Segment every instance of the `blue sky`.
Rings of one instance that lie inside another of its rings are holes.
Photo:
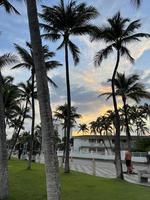
[[[71,80],[72,102],[74,106],[78,107],[78,112],[83,115],[81,122],[87,123],[106,111],[112,107],[112,101],[107,101],[103,98],[96,98],[100,92],[110,90],[106,82],[111,77],[112,71],[115,61],[115,54],[112,54],[108,60],[104,62],[100,68],[95,68],[93,62],[93,58],[97,50],[99,50],[104,47],[104,43],[90,43],[88,36],[83,36],[85,37],[72,38],[80,48],[81,52],[79,65],[74,68],[72,60],[70,56],[70,74]],[[0,29],[1,33],[0,38],[0,53],[9,52],[15,53],[14,46],[13,44],[16,43],[22,46],[25,46],[25,42],[29,40],[28,23],[26,13],[26,7],[24,3],[18,3],[12,0],[11,2],[15,3],[16,7],[20,12],[22,16],[9,15],[4,12],[2,8],[0,8]],[[130,0],[84,0],[87,4],[95,6],[100,11],[100,15],[93,23],[98,25],[105,24],[107,18],[113,16],[119,9],[124,17],[130,17],[132,20],[141,18],[143,26],[140,31],[150,33],[150,0],[143,0],[142,6],[137,10],[130,4]],[[138,73],[146,85],[148,90],[150,89],[150,40],[144,40],[142,42],[133,44],[129,46],[132,54],[136,61],[134,65],[132,65],[124,59],[121,60],[119,71],[127,74],[132,73]],[[64,65],[62,67],[49,73],[49,76],[58,84],[59,88],[55,89],[51,88],[51,99],[53,111],[59,105],[66,102],[65,70]],[[3,75],[14,75],[16,83],[27,80],[30,74],[26,70],[12,71],[8,68],[3,71]],[[62,50],[56,52],[56,55],[55,59],[59,60],[63,65],[64,61],[64,54]],[[59,43],[43,42],[49,45],[51,51],[55,51]],[[43,0],[39,3],[49,5],[57,3],[57,0],[50,1],[48,0]],[[36,106],[36,123],[39,123],[38,104]],[[39,6],[39,12],[41,9],[39,4]]]

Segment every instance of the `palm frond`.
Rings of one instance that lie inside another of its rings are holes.
[[[134,59],[130,54],[129,48],[128,50],[125,46],[121,46],[120,51],[120,52],[122,56],[126,56],[127,59],[133,64],[134,63]]]
[[[94,59],[95,66],[100,66],[102,61],[107,58],[109,54],[113,52],[113,46],[111,45],[109,46],[106,47],[106,48],[99,51],[97,53]]]
[[[70,39],[68,45],[69,43],[69,48],[72,54],[73,60],[74,60],[74,64],[77,65],[79,62],[79,57],[80,51],[78,47],[72,42],[71,43]]]
[[[16,14],[20,15],[20,14],[12,4],[10,4],[8,0],[1,0],[0,2],[0,6],[3,6],[5,8],[6,12],[10,13],[14,12]]]
[[[17,62],[18,60],[16,56],[12,54],[8,53],[6,54],[5,54],[1,56],[0,57],[0,69],[1,69],[6,66]]]

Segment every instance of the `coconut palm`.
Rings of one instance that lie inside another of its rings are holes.
[[[18,115],[18,110],[20,107],[20,92],[19,88],[15,85],[13,83],[14,78],[10,76],[6,76],[8,77],[3,77],[3,84],[2,88],[3,92],[4,100],[5,113],[5,117],[6,127],[7,125],[9,126],[14,118]]]
[[[131,149],[131,138],[129,125],[128,112],[128,108],[127,99],[130,99],[136,102],[137,103],[139,103],[141,99],[145,98],[146,99],[150,99],[150,93],[146,91],[144,84],[143,84],[139,82],[140,77],[137,75],[136,74],[134,75],[125,76],[125,74],[119,73],[118,72],[116,78],[114,82],[116,89],[116,96],[121,96],[123,104],[124,113],[125,119],[125,123],[127,139],[128,149],[132,150]],[[110,93],[104,93],[101,95],[108,95],[108,98],[113,95]]]
[[[135,41],[140,41],[140,38],[146,37],[150,36],[149,34],[141,33],[137,33],[137,31],[141,26],[140,20],[131,21],[129,18],[123,18],[120,13],[121,12],[116,13],[113,17],[108,19],[108,25],[104,26],[96,33],[94,31],[93,40],[102,40],[107,44],[106,48],[102,49],[103,50],[98,51],[95,57],[95,66],[99,66],[103,60],[107,58],[114,50],[117,52],[117,58],[112,77],[111,85],[112,89],[113,105],[114,105],[115,117],[116,138],[115,157],[115,163],[117,175],[118,178],[123,179],[123,175],[121,162],[120,147],[120,122],[115,92],[115,84],[114,84],[117,71],[119,66],[121,56],[125,56],[132,64],[134,60],[130,53],[129,49],[127,47],[128,44]]]
[[[29,162],[28,169],[31,169],[31,165],[32,151],[33,142],[32,141],[34,133],[35,115],[35,102],[34,98],[35,78],[35,69],[33,57],[33,53],[32,48],[30,43],[26,42],[26,47],[27,45],[28,50],[16,44],[15,43],[15,47],[17,51],[22,60],[22,62],[18,64],[11,68],[13,69],[24,68],[28,70],[30,70],[31,74],[32,90],[32,117],[31,134],[30,150],[29,157]],[[61,65],[58,61],[52,60],[48,60],[55,55],[54,52],[50,52],[48,48],[49,47],[45,45],[44,47],[43,45],[43,50],[45,63],[47,71],[51,70]],[[48,79],[51,85],[53,85],[54,87],[58,87],[57,86],[48,76]]]
[[[60,186],[59,182],[58,163],[55,146],[55,141],[53,125],[52,117],[52,113],[50,103],[50,98],[47,80],[47,76],[46,69],[42,47],[41,37],[40,34],[38,18],[36,0],[26,0],[27,7],[27,11],[31,41],[31,45],[33,50],[33,56],[34,60],[36,77],[37,85],[37,89],[40,111],[41,120],[42,132],[42,138],[43,148],[45,160],[46,183],[47,187],[47,199],[50,200],[59,200],[60,198]]]
[[[54,115],[57,121],[58,120],[62,121],[62,123],[64,131],[64,146],[63,157],[63,161],[64,163],[64,159],[66,155],[66,146],[67,140],[66,142],[67,135],[66,131],[67,127],[67,121],[68,115],[67,108],[68,110],[67,105],[68,104],[63,104],[65,105],[61,105],[57,107],[55,113],[54,111]],[[72,106],[71,109],[70,118],[71,124],[70,122],[72,128],[74,125],[75,123],[76,125],[76,119],[78,119],[82,116],[81,115],[77,113],[77,108]],[[70,140],[69,142],[69,150],[70,148]]]
[[[60,46],[56,49],[60,49],[64,48],[65,52],[66,77],[67,93],[68,114],[67,127],[67,142],[66,146],[67,148],[67,152],[65,164],[65,172],[68,174],[70,170],[69,165],[69,151],[70,131],[70,121],[71,99],[70,85],[69,68],[69,58],[68,51],[69,49],[73,57],[74,63],[75,65],[78,64],[80,51],[78,47],[71,40],[70,36],[78,36],[90,34],[94,29],[95,31],[96,27],[90,23],[91,20],[96,18],[98,15],[98,11],[92,6],[87,6],[86,3],[77,3],[77,1],[73,0],[69,1],[65,6],[64,0],[60,0],[59,4],[52,7],[43,6],[43,9],[42,14],[39,14],[44,22],[40,25],[44,29],[45,33],[43,37],[50,40],[55,41],[59,39],[62,39]]]
[[[106,135],[108,139],[111,150],[112,149],[111,140],[110,142],[110,137],[108,136],[112,135],[113,131],[112,123],[109,117],[105,116],[101,116],[99,120],[100,120],[100,125],[101,133],[102,135]]]
[[[144,135],[147,131],[148,133],[147,125],[146,127],[146,122],[147,116],[146,116],[144,111],[143,113],[143,109],[142,106],[132,106],[131,108],[130,106],[129,119],[130,121],[131,119],[131,122],[134,126],[135,124],[137,136],[139,136],[143,134]]]
[[[9,54],[5,54],[1,56],[0,57],[0,181],[0,199],[3,199],[7,197],[8,193],[8,180],[7,163],[7,155],[6,138],[6,134],[5,117],[4,98],[3,93],[4,93],[3,88],[3,80],[2,71],[3,67],[7,66],[8,65],[16,62],[16,57],[13,55]]]
[[[89,130],[88,126],[86,125],[88,124],[82,123],[84,124],[79,124],[78,128],[79,128],[78,134],[80,132],[82,132],[84,135],[84,133],[87,134]]]
[[[20,83],[18,86],[19,88],[22,101],[26,102],[25,103],[25,105],[20,109],[19,118],[18,116],[18,121],[20,124],[19,128],[18,126],[14,133],[13,137],[12,144],[9,156],[9,160],[11,157],[12,153],[14,149],[20,133],[23,127],[25,119],[28,118],[29,118],[28,115],[29,109],[29,105],[31,106],[32,90],[32,85],[28,80],[26,84],[24,83]]]
[[[92,121],[89,123],[90,127],[90,133],[96,135],[97,133],[96,126],[97,128],[97,122],[96,121]]]

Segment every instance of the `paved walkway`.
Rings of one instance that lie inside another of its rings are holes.
[[[97,176],[109,178],[116,178],[115,167],[113,163],[114,162],[99,161],[95,161],[95,175]],[[93,161],[91,160],[73,159],[71,163],[70,161],[70,166],[71,170],[77,171],[85,173],[92,175],[93,175]],[[135,173],[130,175],[126,174],[124,174],[125,180],[129,182],[139,184],[138,181],[138,175],[137,177],[138,170],[142,170],[147,168],[147,166],[143,164],[134,164],[134,171]],[[123,163],[123,170],[124,172],[126,171],[126,167]],[[144,185],[150,186],[150,183],[146,184],[141,184]]]

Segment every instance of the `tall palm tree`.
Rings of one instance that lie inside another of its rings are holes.
[[[78,127],[79,129],[78,133],[81,132],[84,134],[85,132],[85,134],[88,133],[89,129],[87,125],[88,124],[83,123],[81,125],[80,123]]]
[[[116,138],[115,142],[115,163],[117,175],[117,178],[123,179],[123,174],[121,161],[120,148],[120,122],[115,92],[115,79],[116,75],[119,65],[121,56],[126,56],[127,59],[133,64],[134,60],[130,53],[129,49],[127,47],[128,44],[135,41],[139,41],[141,37],[149,37],[150,35],[149,34],[141,33],[137,33],[137,31],[141,26],[140,20],[132,21],[128,18],[123,18],[120,13],[121,12],[116,13],[113,17],[108,19],[108,25],[104,26],[96,33],[94,31],[93,40],[102,40],[107,44],[106,48],[102,49],[103,50],[98,51],[95,57],[95,65],[99,66],[103,60],[107,58],[114,50],[117,52],[117,58],[112,77],[111,86],[112,88],[113,106],[114,104],[115,118]]]
[[[2,70],[5,66],[16,62],[16,57],[10,54],[5,54],[1,56],[0,57],[0,199],[4,199],[7,198],[8,194],[8,179],[7,162],[7,154],[6,137],[6,133],[5,116],[4,97],[3,94],[4,93],[3,88],[3,81]]]
[[[42,47],[41,37],[40,34],[38,17],[37,10],[36,0],[26,0],[27,6],[27,10],[29,25],[30,34],[31,40],[31,44],[33,51],[33,56],[34,60],[36,77],[37,85],[37,90],[40,110],[41,122],[42,130],[43,152],[44,150],[45,164],[46,179],[47,191],[47,199],[50,200],[60,200],[60,186],[59,182],[58,163],[55,146],[54,139],[55,141],[54,131],[53,127],[52,114],[50,103],[50,98],[47,80],[47,76],[46,69]]]
[[[6,199],[8,196],[8,179],[7,162],[7,157],[6,140],[6,136],[5,123],[4,106],[3,99],[3,95],[4,94],[0,93],[0,106],[1,104],[0,113],[0,181],[0,199]],[[0,3],[0,7],[4,7],[7,13],[11,13],[13,12],[17,14],[19,14],[19,12],[12,6],[8,0],[1,0]],[[1,63],[5,65],[5,62],[7,59],[6,60],[4,59],[5,55],[2,59],[2,62],[0,62],[0,66],[1,64]],[[2,80],[1,80],[0,81],[0,85],[2,85]],[[1,77],[0,78],[1,79]]]
[[[146,91],[144,84],[140,83],[139,81],[140,77],[137,75],[136,74],[134,75],[125,76],[125,74],[119,73],[118,72],[114,82],[116,89],[116,96],[121,96],[123,104],[124,113],[125,117],[125,121],[127,140],[128,148],[131,152],[131,138],[129,125],[128,112],[128,108],[127,99],[129,99],[133,100],[137,103],[139,103],[141,99],[146,98],[146,99],[150,99],[150,93]],[[109,95],[108,98],[113,94],[110,93],[103,93],[103,95],[107,94]]]
[[[30,140],[31,138],[30,145],[30,149],[28,167],[26,168],[31,169],[32,150],[33,142],[34,131],[35,121],[35,100],[34,96],[35,92],[34,93],[35,85],[35,69],[33,57],[33,53],[32,48],[30,43],[26,42],[26,46],[28,47],[28,50],[16,44],[15,43],[15,47],[17,51],[22,60],[22,62],[14,66],[12,69],[24,68],[30,70],[31,74],[31,77],[30,77],[32,84],[32,96],[31,94],[32,100],[32,104],[31,102],[32,108],[32,118],[31,131],[31,135]],[[49,47],[45,45],[44,47],[43,45],[43,50],[45,63],[47,71],[48,71],[62,65],[57,61],[53,60],[48,60],[55,55],[54,52],[50,52],[48,48]],[[48,76],[48,79],[51,85],[53,85],[54,87],[58,87],[57,86]]]
[[[90,23],[91,20],[96,18],[98,15],[98,11],[92,6],[87,6],[86,3],[78,3],[77,5],[77,1],[73,0],[69,1],[65,6],[64,0],[60,0],[59,4],[52,7],[43,6],[43,11],[41,15],[40,15],[44,22],[45,23],[40,25],[44,29],[45,33],[43,36],[46,40],[47,39],[54,41],[61,39],[63,40],[60,45],[57,49],[61,49],[64,48],[65,52],[66,77],[67,95],[68,114],[67,127],[67,145],[66,143],[67,150],[66,154],[67,152],[65,163],[65,172],[68,173],[70,172],[69,163],[69,151],[70,131],[70,121],[71,99],[70,82],[69,71],[69,53],[68,51],[69,49],[73,57],[74,63],[75,65],[78,64],[80,51],[78,47],[72,42],[70,36],[78,36],[90,34],[96,27]]]
[[[64,159],[66,155],[66,151],[67,135],[67,130],[66,132],[67,126],[67,122],[68,114],[67,110],[68,112],[67,104],[63,104],[65,105],[61,105],[57,107],[55,113],[54,111],[54,115],[57,121],[58,118],[61,122],[62,121],[63,128],[64,130],[64,146],[63,157],[63,161],[64,163]],[[71,123],[70,122],[71,127],[75,126],[73,125],[76,124],[76,119],[78,119],[82,116],[81,115],[77,113],[77,108],[72,106],[71,107],[70,119]],[[69,150],[70,148],[70,140],[69,142]]]

